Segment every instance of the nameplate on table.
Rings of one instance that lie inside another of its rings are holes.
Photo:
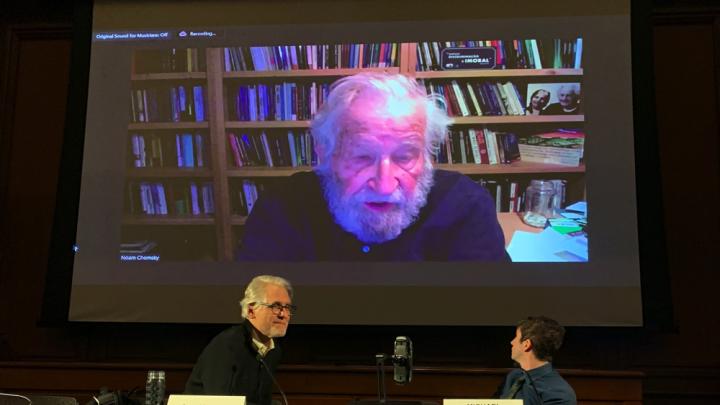
[[[443,405],[523,405],[523,400],[519,399],[443,399]]]
[[[168,400],[167,405],[246,405],[246,400],[245,396],[228,396],[206,395],[170,395]]]

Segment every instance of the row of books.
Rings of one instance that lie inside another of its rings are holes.
[[[236,200],[233,206],[233,212],[236,214],[246,216],[250,214],[259,196],[264,191],[264,185],[261,183],[254,180],[244,179],[240,185],[234,189],[234,193]]]
[[[449,131],[447,140],[440,148],[435,158],[436,163],[459,164],[509,164],[520,159],[520,152],[518,146],[518,137],[515,133],[493,131],[487,128],[467,129]]]
[[[146,49],[136,50],[134,56],[134,73],[138,74],[153,73],[180,72],[202,72],[206,71],[206,57],[204,48],[171,48],[167,49]]]
[[[176,86],[164,86],[140,88],[131,90],[130,96],[131,102],[131,122],[201,122],[206,120],[206,105],[207,95],[206,88],[201,85],[178,85]]]
[[[489,40],[444,42],[419,42],[416,49],[417,57],[416,71],[422,71],[443,70],[442,65],[442,54],[444,49],[461,47],[468,48],[491,48],[495,49],[496,64],[495,69],[532,69],[565,68],[580,69],[582,66],[583,38],[561,39],[557,38],[552,40],[544,39]]]
[[[328,96],[330,83],[307,83],[281,82],[283,83],[267,84],[240,85],[228,88],[231,104],[228,109],[231,113],[231,119],[242,121],[275,121],[311,119]],[[463,81],[453,80],[446,82],[439,82],[420,79],[420,84],[424,86],[428,94],[440,95],[445,102],[444,106],[450,116],[517,116],[526,114],[526,103],[522,93],[516,84],[511,82],[475,81]]]
[[[133,215],[163,216],[171,214],[168,204],[168,200],[172,202],[172,215],[213,215],[215,211],[213,188],[212,182],[200,182],[190,181],[183,184],[169,184],[169,191],[170,199],[166,193],[166,185],[162,182],[132,182],[128,182],[128,212]]]
[[[394,67],[398,65],[398,52],[399,45],[395,43],[371,43],[367,44],[335,44],[313,45],[295,45],[252,47],[236,47],[224,48],[224,57],[225,71],[268,71],[351,68]]]
[[[518,147],[522,160],[527,161],[548,164],[554,164],[578,167],[584,156],[584,148],[585,132],[578,130],[557,129],[559,130],[547,133],[537,134],[527,137],[520,138]]]
[[[433,82],[421,80],[421,84],[424,85],[428,94],[439,94],[445,101],[446,112],[451,116],[492,116],[525,115],[525,100],[515,83],[508,82],[504,83],[487,81],[475,82],[461,82],[454,80],[443,83]]]
[[[188,133],[176,134],[172,137],[168,135],[164,136],[153,133],[145,134],[135,133],[130,135],[130,143],[132,166],[138,168],[148,167],[153,168],[172,167],[185,168],[206,167],[208,160],[208,150],[205,136],[199,133],[195,134]]]
[[[574,129],[558,129],[554,131],[526,136],[520,136],[514,133],[494,131],[484,127],[453,130],[448,133],[448,137],[445,143],[441,145],[435,159],[436,163],[459,164],[508,164],[519,160],[530,162],[578,167],[583,160],[585,134],[582,130]]]
[[[303,83],[281,82],[283,83],[269,84],[239,85],[235,88],[231,88],[229,92],[235,96],[231,98],[232,104],[229,109],[232,113],[231,119],[242,121],[265,121],[304,120],[311,119],[328,96],[330,84],[326,83]]]
[[[312,137],[308,130],[289,131],[285,133],[267,133],[263,131],[258,134],[243,134],[228,133],[228,142],[231,151],[232,161],[235,167],[255,166],[276,167],[288,167],[309,166],[317,164],[317,156],[314,150]]]
[[[497,212],[524,212],[525,193],[527,188],[531,181],[530,179],[524,180],[520,180],[504,178],[479,178],[474,180],[487,189],[495,202],[495,207]],[[234,189],[237,200],[233,208],[235,214],[244,215],[249,215],[253,208],[259,196],[264,191],[265,187],[264,183],[251,179],[245,179]],[[555,185],[555,189],[562,206],[565,202],[565,198],[566,180],[551,180]]]
[[[583,158],[585,133],[576,129],[559,129],[555,131],[527,136],[519,136],[514,133],[495,131],[486,127],[451,130],[445,143],[441,145],[435,159],[436,163],[461,164],[508,164],[518,160],[548,164],[564,165],[578,167]],[[317,156],[314,151],[313,140],[309,130],[289,130],[285,132],[265,133],[228,133],[229,157],[234,167],[260,166],[265,167],[288,167],[313,166],[317,164]],[[195,168],[207,167],[208,153],[205,135],[187,133],[164,136],[153,133],[147,134],[135,133],[130,135],[131,165],[137,168],[160,168],[164,167]],[[163,151],[173,151],[169,155]]]
[[[453,130],[448,133],[448,138],[435,157],[435,162],[454,164],[508,164],[518,160],[548,164],[564,165],[578,167],[583,157],[585,133],[580,130],[559,129],[552,132],[520,137],[514,133],[494,131],[484,127]],[[267,167],[289,167],[312,166],[318,163],[313,146],[313,139],[308,130],[289,130],[282,133],[228,133],[229,156],[234,167],[262,166]],[[132,166],[153,168],[174,167],[184,168],[205,167],[208,160],[208,152],[205,135],[187,133],[168,136],[134,133],[130,138]],[[167,156],[162,150],[174,152]]]
[[[480,178],[475,181],[486,188],[493,198],[497,212],[523,212],[525,209],[525,194],[528,186],[532,180],[519,181],[514,179],[502,179]],[[566,180],[555,179],[550,181],[554,183],[557,196],[560,206],[564,206],[566,193]]]

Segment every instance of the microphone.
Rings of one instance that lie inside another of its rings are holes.
[[[399,336],[395,338],[392,360],[394,367],[394,376],[393,378],[396,383],[402,385],[409,383],[412,379],[413,352],[411,340],[407,337],[403,336]]]
[[[273,383],[276,387],[280,393],[283,399],[284,405],[288,405],[288,402],[285,394],[278,383],[273,374],[269,369],[264,361],[263,357],[258,353],[256,357],[256,358],[259,362],[260,363],[262,368],[264,369],[271,379]]]

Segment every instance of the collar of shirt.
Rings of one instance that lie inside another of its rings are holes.
[[[528,371],[527,372],[533,380],[541,377],[551,372],[553,368],[552,367],[552,363],[548,362],[547,363],[541,366]]]
[[[274,340],[271,337],[269,344],[267,345],[264,344],[253,336],[252,339],[252,343],[255,348],[259,354],[263,357],[265,357],[267,353],[271,350],[275,348]]]

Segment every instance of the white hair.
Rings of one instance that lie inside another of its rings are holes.
[[[559,93],[564,89],[570,93],[572,93],[576,95],[576,96],[580,96],[580,87],[579,83],[567,83],[560,85],[558,88],[558,93]]]
[[[247,318],[249,308],[256,303],[264,301],[266,294],[266,285],[276,285],[282,287],[287,291],[291,299],[293,295],[293,290],[289,281],[280,277],[268,275],[261,275],[253,278],[248,285],[245,290],[243,299],[239,303],[241,310],[241,315],[243,319]]]
[[[323,171],[329,170],[332,157],[344,131],[344,119],[351,107],[353,101],[361,95],[369,94],[382,96],[382,100],[391,100],[403,103],[420,105],[425,114],[425,146],[429,162],[429,157],[436,154],[447,136],[447,128],[451,121],[444,108],[444,101],[441,96],[437,95],[428,96],[423,86],[419,85],[415,80],[404,75],[366,72],[343,78],[333,83],[327,99],[314,118],[311,124],[311,130],[316,146],[320,152],[318,170]]]

